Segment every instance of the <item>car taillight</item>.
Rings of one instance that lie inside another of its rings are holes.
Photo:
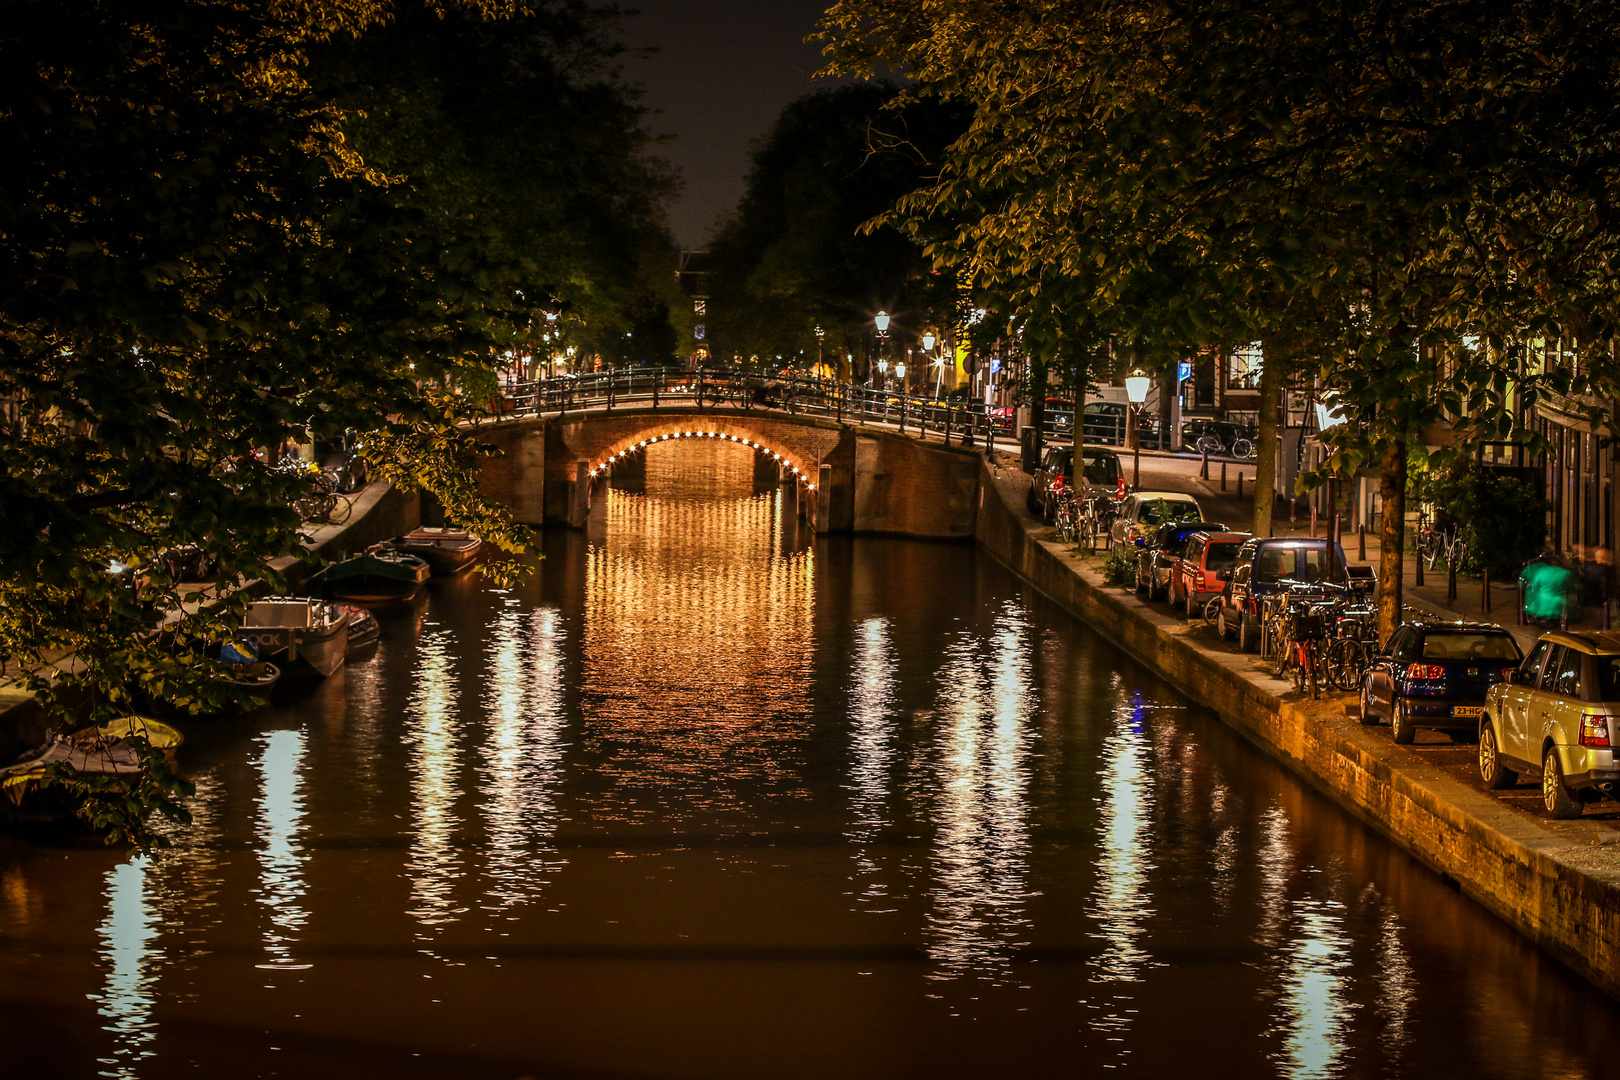
[[[1500,670],[1499,681],[1508,682],[1512,681],[1518,669],[1515,667],[1507,667]]]
[[[1438,679],[1444,677],[1444,668],[1439,665],[1427,665],[1419,663],[1411,663],[1406,670],[1405,677],[1409,679]]]
[[[1053,490],[1060,492],[1064,489],[1064,481],[1061,476],[1053,478]]]
[[[1580,740],[1581,746],[1607,748],[1611,746],[1610,731],[1611,717],[1605,713],[1587,711],[1582,713]]]

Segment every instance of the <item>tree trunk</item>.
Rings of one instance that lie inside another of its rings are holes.
[[[1045,400],[1047,387],[1047,359],[1032,347],[1029,354],[1030,402],[1030,421],[1035,430],[1035,450],[1038,463],[1044,451]]]
[[[1382,518],[1379,578],[1378,626],[1380,641],[1387,643],[1402,621],[1405,523],[1405,498],[1407,483],[1407,455],[1406,438],[1387,443],[1382,456],[1381,494],[1382,498]]]
[[[1253,492],[1252,533],[1258,537],[1273,536],[1273,517],[1278,466],[1279,403],[1281,390],[1281,365],[1275,358],[1268,356],[1262,343],[1263,363],[1260,386],[1258,428],[1256,440],[1256,474]]]
[[[1161,384],[1158,404],[1159,424],[1159,443],[1157,447],[1161,451],[1174,449],[1178,444],[1177,438],[1180,432],[1172,431],[1172,426],[1175,414],[1174,399],[1179,390],[1179,383],[1176,377],[1179,373],[1179,360],[1172,357],[1166,361],[1165,365],[1161,370]]]
[[[1089,377],[1089,355],[1082,350],[1075,359],[1074,378],[1072,445],[1075,453],[1075,478],[1077,483],[1081,482],[1080,475],[1083,469],[1082,454],[1084,442],[1084,412],[1086,400],[1086,390]]]

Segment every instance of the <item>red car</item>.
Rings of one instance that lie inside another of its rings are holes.
[[[1199,616],[1209,600],[1223,591],[1226,582],[1218,579],[1218,572],[1232,568],[1242,542],[1250,538],[1250,534],[1243,532],[1205,532],[1189,538],[1185,552],[1172,568],[1170,588],[1171,605],[1184,607],[1189,618]]]

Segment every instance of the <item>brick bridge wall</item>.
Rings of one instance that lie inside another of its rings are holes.
[[[502,456],[485,461],[481,478],[485,492],[511,506],[525,523],[583,525],[593,493],[597,498],[614,456],[661,437],[706,433],[750,443],[780,457],[790,478],[797,469],[802,505],[808,507],[819,531],[848,531],[934,537],[971,538],[974,533],[978,500],[978,458],[972,451],[812,417],[680,407],[587,412],[503,423],[481,429],[480,439],[502,450]]]

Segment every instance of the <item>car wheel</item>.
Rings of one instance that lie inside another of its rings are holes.
[[[1245,615],[1240,615],[1238,632],[1239,644],[1239,651],[1247,653],[1253,653],[1258,646],[1258,628],[1256,621]]]
[[[1136,570],[1134,584],[1134,590],[1139,594],[1150,593],[1150,584],[1143,579],[1140,561],[1138,559]]]
[[[1379,717],[1373,712],[1370,688],[1364,680],[1360,690],[1360,721],[1363,726],[1375,726],[1379,721]]]
[[[1410,745],[1414,740],[1416,729],[1413,725],[1410,718],[1405,715],[1401,699],[1397,696],[1392,698],[1391,705],[1391,716],[1392,738],[1395,743],[1402,745]]]
[[[1499,790],[1512,787],[1517,781],[1517,775],[1502,764],[1499,754],[1497,740],[1493,726],[1488,719],[1482,725],[1479,733],[1478,756],[1479,771],[1483,782],[1488,789]]]
[[[1231,639],[1231,630],[1229,625],[1224,607],[1218,610],[1216,620],[1216,625],[1219,637],[1225,640]]]
[[[1551,817],[1558,819],[1571,819],[1581,815],[1581,802],[1565,783],[1556,748],[1549,747],[1544,757],[1542,775],[1542,792],[1544,805]]]

